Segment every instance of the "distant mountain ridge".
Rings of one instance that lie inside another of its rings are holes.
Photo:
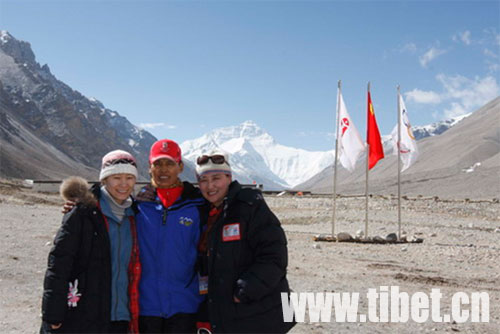
[[[181,146],[185,159],[194,162],[198,156],[216,149],[221,149],[229,153],[234,176],[242,183],[254,183],[263,184],[266,189],[278,190],[295,187],[311,179],[333,164],[334,160],[334,150],[313,152],[286,146],[277,143],[273,137],[253,121],[246,121],[238,125],[216,129],[211,131],[199,138],[183,142]],[[415,127],[415,134],[418,139],[435,136],[445,132],[466,116],[456,118],[439,122],[424,126]],[[388,155],[392,150],[391,136],[387,135],[382,138],[385,151]]]
[[[116,149],[124,149],[135,155],[138,161],[139,169],[143,179],[148,178],[147,168],[149,149],[156,138],[148,132],[135,126],[117,112],[107,108],[98,100],[86,97],[59,80],[52,74],[48,65],[41,66],[36,61],[35,56],[28,42],[18,40],[6,31],[0,31],[0,125],[0,141],[2,145],[0,171],[1,175],[11,177],[56,179],[73,174],[79,174],[92,179],[97,178],[102,156],[109,151]],[[192,180],[194,173],[192,165],[187,165],[186,170],[187,177]]]
[[[470,113],[464,115],[445,120],[422,126],[413,126],[412,129],[414,136],[417,140],[432,136],[440,135],[465,118],[471,115]]]
[[[434,195],[457,198],[469,198],[500,197],[500,97],[497,97],[478,110],[458,120],[447,122],[449,126],[444,133],[437,135],[430,135],[417,142],[419,153],[418,161],[401,175],[402,179],[403,194],[410,195]],[[386,155],[370,172],[370,193],[389,194],[397,194],[397,156],[392,154],[392,150],[387,143],[384,147]],[[337,192],[343,194],[363,194],[365,190],[365,163],[362,157],[358,162],[354,171],[350,173],[341,167],[338,168],[338,177]],[[296,189],[305,190],[322,193],[333,193],[333,164],[301,185],[297,185]]]

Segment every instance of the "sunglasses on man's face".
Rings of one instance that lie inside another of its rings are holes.
[[[209,161],[210,160],[215,164],[220,164],[227,163],[228,165],[230,164],[226,161],[224,156],[222,155],[214,155],[210,156],[204,155],[197,158],[197,164],[201,166],[202,165],[207,164]]]

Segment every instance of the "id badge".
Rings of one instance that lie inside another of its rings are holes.
[[[223,242],[239,240],[241,240],[240,229],[240,223],[231,223],[233,224],[224,225],[223,227],[222,234],[222,238]]]
[[[200,295],[204,295],[208,293],[208,276],[200,276],[198,273],[199,283],[199,293]]]

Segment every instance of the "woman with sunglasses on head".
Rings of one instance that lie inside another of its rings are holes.
[[[78,202],[76,206],[64,216],[62,224],[56,236],[48,258],[48,267],[45,275],[42,305],[42,321],[41,333],[138,333],[138,302],[137,289],[141,271],[135,225],[132,195],[137,176],[136,161],[130,153],[119,150],[107,153],[103,158],[100,176],[101,185],[96,184],[89,191],[86,179],[75,177],[69,178],[62,183],[60,191],[64,199]]]
[[[210,154],[200,156],[197,160],[196,172],[201,193],[208,202],[208,219],[198,246],[201,258],[200,277],[208,276],[207,299],[199,313],[208,313],[212,333],[286,333],[295,323],[284,323],[281,302],[281,292],[289,293],[289,286],[286,278],[287,258],[287,241],[279,221],[267,206],[260,191],[242,187],[237,181],[233,181],[227,154],[220,151],[215,151]]]
[[[180,147],[172,140],[165,139],[155,142],[151,148],[149,160],[150,165],[151,183],[143,188],[137,195],[139,213],[136,215],[142,268],[142,275],[139,289],[140,295],[140,310],[139,325],[141,333],[196,333],[196,313],[203,298],[200,294],[198,276],[196,270],[197,246],[201,232],[200,218],[202,217],[200,210],[204,202],[197,188],[187,182],[181,182],[179,176],[183,169]]]

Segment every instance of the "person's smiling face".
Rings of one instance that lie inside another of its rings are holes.
[[[219,172],[209,172],[202,175],[198,180],[200,190],[204,198],[215,206],[219,206],[223,201],[228,192],[229,186],[232,181],[230,174]]]
[[[117,203],[122,204],[133,192],[136,181],[136,177],[131,174],[121,173],[123,174],[117,174],[111,175],[106,178],[102,181],[107,191],[111,196]]]
[[[183,169],[183,162],[177,163],[170,159],[166,158],[162,158],[155,161],[150,167],[150,172],[152,180],[152,184],[157,188],[169,188],[173,186],[178,180],[179,175]]]

